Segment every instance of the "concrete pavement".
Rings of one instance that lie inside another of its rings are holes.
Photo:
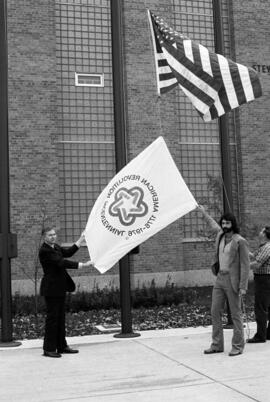
[[[68,338],[68,344],[79,348],[80,354],[65,355],[57,359],[42,357],[42,340],[23,341],[21,346],[13,348],[0,348],[0,402],[8,402],[54,402],[58,401],[125,402],[160,402],[182,401],[189,402],[234,402],[251,401],[270,402],[270,342],[262,344],[247,344],[243,354],[235,357],[229,357],[232,330],[225,329],[225,352],[212,355],[203,355],[203,349],[209,347],[211,339],[211,327],[201,328],[190,328],[140,332],[141,336],[134,338],[116,338],[111,334]],[[255,325],[250,323],[250,337],[254,335]]]

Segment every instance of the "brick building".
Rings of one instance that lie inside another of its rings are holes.
[[[7,0],[8,9],[9,99],[10,196],[11,231],[18,236],[18,257],[12,260],[13,292],[33,293],[35,273],[40,277],[41,271],[37,261],[37,252],[43,220],[55,223],[59,231],[59,241],[67,245],[76,239],[84,228],[90,211],[98,195],[115,173],[115,151],[111,35],[110,0]],[[134,157],[159,136],[163,135],[177,165],[197,201],[207,206],[212,216],[217,217],[222,210],[221,156],[218,120],[204,124],[185,96],[177,88],[159,99],[156,93],[155,68],[149,26],[146,11],[147,7],[165,19],[171,26],[213,50],[214,46],[214,32],[212,0],[189,1],[185,0],[124,0],[123,5],[124,75],[127,117],[128,161]],[[258,70],[263,88],[263,97],[229,114],[229,127],[233,204],[233,208],[241,224],[242,232],[254,246],[258,228],[270,220],[268,187],[269,119],[270,66],[269,49],[270,30],[269,25],[270,11],[266,0],[222,0],[223,28],[226,56]],[[199,213],[192,212],[141,245],[139,254],[131,256],[131,286],[149,284],[154,279],[159,286],[171,281],[183,286],[210,284],[212,280],[209,268],[214,243],[204,238],[207,232]],[[118,286],[118,266],[103,275],[94,270],[72,273],[81,289],[89,290],[96,284],[100,286]],[[78,258],[87,257],[86,247],[79,251]]]

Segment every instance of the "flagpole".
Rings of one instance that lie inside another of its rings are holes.
[[[224,212],[233,212],[232,180],[231,167],[230,147],[229,138],[228,117],[226,114],[219,117],[219,132],[220,136],[221,156],[222,171],[223,183],[223,202]],[[222,16],[221,0],[212,0],[213,8],[214,33],[215,43],[215,52],[219,54],[224,55],[225,50],[224,43]]]
[[[219,117],[219,131],[220,135],[221,157],[222,168],[223,188],[223,204],[224,212],[233,212],[232,180],[231,167],[230,147],[229,138],[228,118],[227,114],[226,114]],[[225,51],[223,30],[222,13],[221,0],[213,0],[213,12],[214,28],[215,48],[215,52],[224,56]],[[227,323],[223,326],[227,328],[232,328],[233,323],[232,320],[230,308],[228,301],[226,300],[227,319]]]
[[[127,163],[126,125],[125,94],[124,88],[123,49],[123,45],[122,40],[123,36],[122,27],[122,0],[111,0],[111,23],[112,45],[113,84],[114,101],[115,145],[116,168],[117,172],[123,168]],[[120,334],[116,334],[115,337],[133,337],[141,335],[132,331],[131,299],[130,284],[130,267],[129,256],[128,254],[119,261],[120,289],[121,317],[122,332]]]
[[[12,333],[12,302],[11,283],[10,258],[16,257],[17,253],[16,235],[11,234],[9,230],[9,151],[8,128],[8,63],[7,40],[7,11],[6,0],[0,0],[0,258],[1,300],[1,338],[0,347],[20,346],[21,342],[13,342]]]

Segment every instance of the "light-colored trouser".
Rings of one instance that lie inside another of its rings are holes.
[[[212,298],[211,317],[212,315],[212,344],[211,346],[213,349],[224,350],[224,340],[222,320],[222,315],[227,298],[229,304],[233,326],[232,350],[243,351],[245,343],[241,307],[241,300],[239,295],[233,290],[230,278],[229,273],[223,274],[219,273],[217,277],[216,282],[213,289]]]

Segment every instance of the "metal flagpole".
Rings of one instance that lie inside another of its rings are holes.
[[[115,141],[116,163],[116,168],[117,172],[123,168],[127,162],[126,129],[126,119],[125,102],[123,60],[123,45],[122,40],[123,36],[122,27],[122,0],[111,0],[111,22],[112,44],[113,83],[114,103]],[[121,317],[122,331],[120,334],[116,334],[115,337],[133,337],[141,335],[132,331],[131,299],[130,284],[130,270],[129,255],[125,255],[119,262],[120,287]]]
[[[8,66],[7,39],[7,13],[6,0],[0,0],[0,267],[1,289],[1,341],[0,346],[17,346],[21,344],[20,342],[13,342],[12,337],[12,306],[11,283],[10,258],[17,257],[17,248],[16,235],[11,234],[9,230],[9,157],[8,134]]]
[[[229,138],[228,120],[228,116],[225,114],[219,118],[219,131],[220,135],[221,157],[222,168],[223,186],[223,202],[224,212],[233,212],[232,182],[230,149]],[[214,33],[215,43],[215,52],[219,54],[224,55],[225,50],[224,43],[223,27],[222,18],[221,0],[212,0],[213,6]]]
[[[228,117],[225,113],[225,115],[219,117],[219,133],[220,137],[221,157],[222,170],[223,186],[223,204],[224,212],[233,212],[232,182],[231,165],[230,149],[229,138]],[[215,45],[215,52],[219,54],[224,55],[225,51],[224,42],[223,28],[222,15],[221,0],[212,0],[213,8],[214,31]],[[224,326],[227,328],[231,328],[233,324],[229,304],[227,299],[226,303],[227,311],[227,324]]]

